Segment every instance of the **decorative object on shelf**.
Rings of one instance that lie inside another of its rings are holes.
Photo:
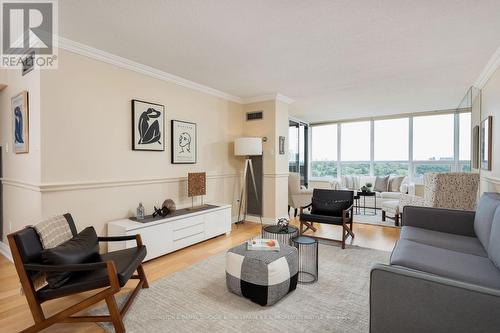
[[[256,137],[242,137],[236,139],[234,143],[234,156],[246,156],[245,163],[242,187],[239,201],[239,205],[237,223],[244,221],[246,217],[248,205],[247,200],[244,210],[244,215],[242,220],[240,220],[242,207],[243,203],[243,196],[247,191],[247,181],[248,173],[249,171],[255,195],[255,199],[259,202],[258,194],[252,162],[249,156],[258,156],[263,155],[262,142],[262,138]],[[260,213],[259,217],[262,226],[262,215]]]
[[[164,127],[165,117],[164,106],[159,104],[151,103],[134,99],[132,102],[132,150],[153,151],[165,151]]]
[[[277,222],[278,230],[281,232],[283,232],[287,230],[289,223],[290,222],[288,218],[284,217],[283,218],[279,218]]]
[[[472,136],[472,168],[475,169],[479,169],[479,140],[480,135],[479,126],[477,125],[473,127]]]
[[[201,208],[206,206],[204,203],[204,195],[206,195],[206,172],[200,172],[198,173],[188,173],[188,197],[191,197],[192,201],[192,205],[191,209],[196,209]],[[201,196],[201,205],[197,206],[194,206],[194,198],[197,196]]]
[[[30,51],[27,56],[22,59],[22,76],[24,76],[32,71],[33,71],[34,67],[35,59],[35,51]]]
[[[492,150],[492,116],[489,116],[481,122],[480,144],[481,164],[481,168],[484,170],[491,170]]]
[[[163,202],[162,207],[162,208],[166,208],[169,212],[170,213],[172,213],[176,211],[176,207],[175,202],[171,199],[167,199]]]
[[[285,153],[285,136],[279,136],[279,153],[280,155],[284,155]]]
[[[166,207],[158,208],[155,206],[154,207],[154,213],[152,215],[153,217],[162,216],[160,217],[165,217],[169,214],[169,210]]]
[[[25,153],[29,153],[29,108],[28,91],[23,91],[15,96],[11,98],[11,109],[13,120],[14,146],[14,151],[16,154]]]
[[[138,207],[137,208],[137,216],[136,214],[137,220],[143,220],[145,217],[145,209],[142,203],[143,202],[140,202]]]
[[[194,123],[176,120],[171,120],[171,140],[172,142],[171,159],[172,164],[195,164],[197,155],[197,125]]]
[[[367,185],[366,186],[369,192],[370,190],[371,192],[371,188],[373,187],[373,184],[369,182],[365,184]]]

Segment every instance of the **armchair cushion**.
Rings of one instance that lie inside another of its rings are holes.
[[[313,196],[312,201],[312,205],[311,214],[324,215],[340,217],[342,216],[342,211],[350,207],[351,202],[347,200],[330,200],[322,198],[318,198]]]
[[[89,262],[99,254],[98,240],[97,235],[93,227],[88,227],[69,240],[53,248],[43,250],[42,255],[42,260],[44,264],[51,265],[64,265],[84,263]],[[50,288],[58,288],[68,280],[72,273],[70,272],[47,272],[47,282]]]
[[[306,213],[302,213],[301,215],[300,213],[300,220],[303,221],[313,222],[320,223],[338,225],[342,225],[343,221],[342,217],[338,216],[330,216],[311,214]]]
[[[57,288],[51,288],[47,286],[37,291],[38,297],[42,300],[48,300],[72,294],[109,286],[108,272],[105,267],[91,271],[74,272],[67,281],[61,286]],[[113,261],[115,265],[120,286],[123,287],[131,277],[133,273],[142,262],[146,255],[146,246],[141,246],[112,252],[98,256],[94,262],[100,262]]]

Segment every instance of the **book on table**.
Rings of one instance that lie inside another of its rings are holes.
[[[252,251],[279,251],[280,249],[279,243],[276,240],[272,239],[253,239],[248,241],[247,242],[247,250]]]

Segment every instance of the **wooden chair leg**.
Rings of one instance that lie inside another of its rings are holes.
[[[115,299],[113,295],[111,295],[105,298],[109,310],[110,316],[112,320],[115,330],[116,333],[125,333],[125,329],[121,315]]]
[[[297,217],[298,210],[296,207],[294,210],[294,217]]]
[[[143,268],[142,264],[138,266],[137,271],[140,278],[143,282],[143,287],[141,288],[149,288],[149,284]]]
[[[386,213],[383,209],[382,212],[382,221],[386,221]]]
[[[342,249],[345,249],[345,243],[346,235],[345,224],[342,229],[342,240],[341,245]]]

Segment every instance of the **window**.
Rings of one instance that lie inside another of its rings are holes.
[[[471,157],[471,113],[460,113],[459,116],[459,161],[470,161]]]
[[[311,151],[312,155],[311,168],[311,173],[313,177],[337,177],[337,160],[338,156],[337,147],[337,127],[336,123],[331,125],[325,125],[312,127],[312,134]]]
[[[413,118],[413,160],[418,161],[439,161],[454,160],[454,114],[447,114],[443,115],[421,116]]]
[[[391,119],[374,121],[374,175],[378,176],[393,175],[397,175],[404,176],[408,174],[408,160],[409,122],[409,118],[400,118],[396,119]]]
[[[364,122],[353,122],[341,124],[341,173],[349,175],[370,175],[370,124],[369,120]]]

